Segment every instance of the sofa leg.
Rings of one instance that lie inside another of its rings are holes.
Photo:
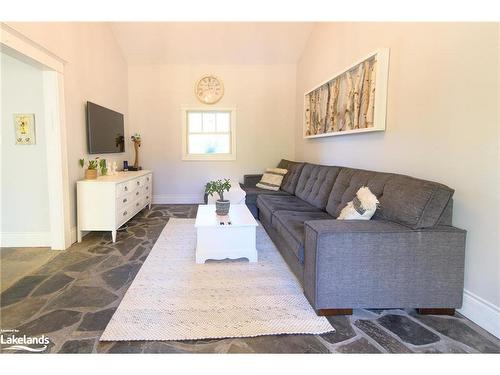
[[[417,313],[423,315],[448,315],[452,316],[455,315],[455,309],[453,308],[417,308]]]
[[[315,311],[318,316],[328,316],[347,315],[352,315],[353,311],[352,309],[320,309]]]

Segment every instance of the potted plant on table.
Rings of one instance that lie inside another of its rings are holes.
[[[230,200],[224,200],[224,191],[229,191],[231,187],[230,179],[218,180],[210,181],[206,184],[205,189],[205,193],[211,196],[215,193],[219,194],[219,198],[216,202],[216,215],[226,216],[229,212],[230,206]]]
[[[93,160],[89,160],[88,163],[87,169],[85,169],[85,179],[97,179],[98,158],[97,158]],[[79,159],[79,163],[82,168],[84,168],[85,163],[85,159]]]

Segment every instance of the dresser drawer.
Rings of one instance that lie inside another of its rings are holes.
[[[118,225],[118,227],[120,226],[125,222],[132,216],[134,212],[134,208],[131,204],[127,204],[126,206],[117,210],[116,215],[116,221]]]

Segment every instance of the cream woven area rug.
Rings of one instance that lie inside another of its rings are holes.
[[[124,297],[101,337],[100,341],[143,340],[177,340],[236,337],[250,337],[275,334],[320,334],[334,330],[326,318],[317,316],[303,294],[301,286],[288,267],[263,228],[259,225],[257,232],[258,263],[250,263],[246,260],[213,262],[195,264],[196,233],[193,219],[170,219]]]

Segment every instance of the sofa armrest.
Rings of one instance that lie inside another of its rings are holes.
[[[256,185],[261,179],[263,175],[264,174],[248,174],[244,175],[244,181],[243,183],[245,187],[255,187]]]
[[[305,222],[304,290],[307,298],[315,309],[341,308],[370,308],[409,307],[452,308],[461,307],[463,290],[465,243],[466,231],[449,226],[442,226],[415,230],[393,222],[382,220],[359,221],[323,220]]]

